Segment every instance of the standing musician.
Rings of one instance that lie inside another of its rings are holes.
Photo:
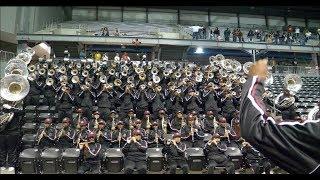
[[[160,91],[162,90],[161,86],[158,85],[157,84],[153,90],[155,92],[151,93],[150,92],[149,101],[150,102],[151,102],[152,111],[155,116],[156,114],[160,110],[165,108],[164,103],[165,99],[164,94]]]
[[[145,84],[141,84],[139,87],[139,90],[136,92],[135,97],[136,100],[137,118],[142,118],[143,115],[145,111],[148,111],[149,105],[148,100],[148,96],[146,90],[146,86]]]
[[[213,134],[216,133],[216,132],[218,125],[217,119],[218,117],[216,113],[215,115],[213,111],[207,111],[206,115],[204,119],[204,131],[207,133]]]
[[[191,147],[200,147],[200,148],[204,147],[204,134],[201,128],[199,123],[195,121],[195,117],[191,115],[188,115],[187,120],[187,125],[186,125],[181,129],[181,133],[183,141],[187,146],[188,148]]]
[[[251,146],[250,143],[246,142],[243,142],[242,145],[242,149],[241,149],[243,156],[246,161],[247,165],[249,165],[253,170],[255,174],[262,174],[264,171],[266,174],[270,174],[271,166],[270,162],[258,151]]]
[[[204,148],[204,153],[208,162],[208,174],[212,174],[214,173],[214,169],[218,166],[225,166],[228,173],[229,174],[235,174],[235,169],[234,164],[230,160],[225,154],[226,150],[227,152],[227,148],[226,144],[222,143],[220,140],[220,135],[216,133],[215,132],[212,136],[212,139],[208,141]]]
[[[137,130],[135,130],[132,135],[134,135],[132,137],[128,138],[128,139],[122,150],[122,151],[124,155],[124,173],[127,174],[132,174],[135,168],[136,168],[139,174],[146,174],[147,170],[146,153],[148,146],[147,142],[144,140],[142,140],[141,133],[141,131]]]
[[[109,131],[106,127],[106,122],[104,120],[100,119],[99,118],[98,125],[97,129],[95,129],[96,137],[98,143],[100,143],[103,149],[109,148],[111,146],[110,139],[110,135],[111,137],[110,129]]]
[[[182,91],[181,89],[178,89],[174,90],[173,95],[171,95],[170,100],[171,102],[172,100],[172,113],[175,113],[179,111],[184,112],[184,104],[183,106],[184,101],[183,94],[182,95]]]
[[[176,114],[169,123],[169,128],[170,126],[171,132],[177,133],[175,132],[181,132],[182,127],[186,125],[186,121],[184,116],[182,112],[183,111],[177,111]]]
[[[41,87],[36,80],[37,78],[35,74],[34,76],[30,74],[28,77],[29,82],[30,86],[30,89],[28,94],[25,98],[24,103],[25,101],[24,106],[31,105],[38,106],[39,104],[40,97],[42,85]]]
[[[124,118],[125,116],[129,111],[129,110],[133,110],[134,106],[133,104],[134,100],[134,94],[132,92],[131,88],[128,86],[126,86],[124,92],[118,96],[118,101],[120,101],[120,119]]]
[[[153,122],[152,124],[152,128],[147,135],[148,143],[148,147],[153,148],[158,147],[156,148],[160,147],[163,147],[164,141],[164,136],[163,136],[164,134],[162,130],[158,128],[158,124],[157,122]]]
[[[54,86],[54,82],[49,82],[48,78],[42,89],[44,90],[42,90],[44,97],[44,104],[48,105],[49,106],[55,106],[55,100],[56,92],[57,88]]]
[[[87,85],[83,85],[82,88],[82,90],[78,96],[81,98],[80,103],[81,108],[84,110],[84,114],[83,112],[84,117],[86,117],[90,119],[91,117],[93,102],[93,101],[95,98],[95,94],[90,89]]]
[[[203,91],[202,96],[202,97],[204,101],[204,109],[206,112],[211,111],[215,114],[216,114],[221,110],[219,109],[216,100],[217,97],[216,96],[214,87],[215,87],[213,83],[208,83],[208,84]]]
[[[124,118],[125,127],[126,129],[131,131],[134,127],[134,122],[136,119],[134,112],[133,108],[132,110],[131,108],[128,112],[127,117]]]
[[[56,137],[56,142],[57,146],[61,149],[72,148],[74,144],[73,144],[75,136],[75,131],[73,127],[71,125],[71,120],[67,117],[65,117],[62,121],[62,128],[57,131]]]
[[[79,144],[83,142],[87,141],[88,134],[91,132],[88,127],[88,123],[86,118],[84,118],[80,121],[79,126],[80,124],[80,129],[77,131],[74,139],[74,143],[76,144],[76,147],[79,147]]]
[[[114,103],[116,95],[116,93],[112,90],[112,86],[108,84],[103,84],[102,89],[97,95],[96,99],[97,101],[98,111],[101,112],[101,115],[103,119],[107,119],[107,118],[109,114],[111,109],[114,109],[115,105]]]
[[[65,86],[64,86],[60,89],[62,89],[62,93],[58,96],[58,101],[56,107],[56,108],[58,111],[58,116],[59,120],[61,120],[65,117],[72,119],[72,111],[71,107],[73,106],[74,99],[75,98],[70,95],[70,91],[69,87]]]
[[[19,144],[21,140],[21,115],[22,117],[24,113],[22,110],[22,103],[20,100],[15,107],[21,107],[21,109],[15,108],[10,105],[6,104],[1,104],[0,109],[0,116],[5,116],[6,113],[13,113],[13,117],[9,120],[2,122],[0,126],[0,167],[17,167],[18,165],[18,150]],[[7,158],[8,155],[8,160]]]
[[[185,143],[181,142],[181,134],[179,133],[175,133],[171,142],[171,140],[167,140],[162,150],[162,153],[166,155],[167,164],[168,164],[170,174],[176,174],[176,170],[178,166],[179,167],[182,169],[184,175],[189,173],[189,169],[185,154],[186,148],[187,148]]]
[[[88,134],[87,141],[79,144],[80,153],[81,163],[78,172],[80,174],[89,173],[96,174],[100,174],[101,163],[100,162],[102,157],[101,148],[101,144],[95,142],[96,135],[93,131]]]
[[[202,103],[200,98],[198,90],[196,93],[193,89],[194,88],[190,88],[188,91],[188,93],[185,97],[186,105],[186,112],[188,113],[192,111],[200,112],[203,110],[200,107]]]
[[[224,91],[222,99],[221,97],[222,114],[226,119],[229,124],[231,123],[231,119],[233,118],[233,115],[236,110],[235,103],[235,99],[233,95],[230,91],[226,90],[227,91]]]
[[[89,129],[90,131],[94,131],[94,130],[98,129],[98,126],[100,118],[100,113],[97,111],[95,111],[92,115],[93,118],[92,119],[89,123]]]
[[[130,131],[129,131],[124,128],[124,123],[122,121],[118,121],[117,126],[115,130],[111,132],[111,136],[110,138],[111,144],[113,148],[122,148],[124,145],[128,137],[132,136],[131,135]]]
[[[50,118],[48,118],[44,120],[44,127],[39,129],[36,136],[37,144],[37,146],[40,148],[38,149],[51,148],[55,146],[56,134],[57,134],[56,130],[52,124],[52,119]]]
[[[110,132],[115,130],[118,122],[119,121],[117,112],[113,110],[110,113],[108,119],[107,117],[106,128],[109,132],[110,130]]]
[[[294,103],[284,103],[286,102],[290,102],[286,100],[290,99],[288,98],[292,98],[294,99],[293,102],[297,102],[298,100],[297,96],[291,94],[289,90],[288,89],[284,89],[283,94],[284,95],[280,96],[278,102],[279,102],[276,106],[281,112],[282,118],[284,121],[293,120],[294,120],[297,115],[296,111],[296,107]]]

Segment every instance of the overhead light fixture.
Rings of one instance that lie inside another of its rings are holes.
[[[203,53],[203,49],[204,48],[198,47],[195,52],[197,54],[203,54],[204,52]]]

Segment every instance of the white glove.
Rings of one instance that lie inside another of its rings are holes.
[[[11,109],[13,107],[8,104],[3,104],[3,108],[7,109]]]

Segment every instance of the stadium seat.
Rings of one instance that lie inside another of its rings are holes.
[[[25,134],[35,134],[37,130],[37,124],[35,123],[25,123],[22,127],[22,133]]]
[[[25,114],[24,118],[25,122],[37,122],[37,117],[36,113],[33,113],[29,112]]]
[[[50,111],[49,106],[46,106],[45,105],[37,107],[37,111],[39,114],[42,113],[50,113]]]
[[[40,122],[40,123],[44,121],[46,118],[50,118],[51,116],[51,114],[49,113],[40,113],[38,117],[38,122]]]
[[[106,159],[106,167],[108,171],[113,173],[120,172],[123,168],[123,160],[124,156],[121,150],[122,149],[116,148],[108,148],[110,149],[106,149],[105,155]]]
[[[78,170],[78,165],[80,154],[80,150],[76,148],[67,148],[62,154],[62,165],[63,173],[70,174],[76,174]]]
[[[204,164],[204,160],[205,158],[204,153],[202,148],[187,148],[186,151],[186,155],[188,164],[191,171],[202,171]]]
[[[27,105],[24,109],[26,113],[35,113],[36,111],[36,106],[30,105],[28,107]]]
[[[36,134],[24,134],[22,138],[22,149],[33,148],[35,146],[36,138]]]
[[[22,151],[19,156],[19,163],[22,175],[23,174],[34,174],[39,173],[38,165],[38,161],[40,154],[39,150],[34,148],[29,148]]]
[[[146,153],[147,155],[147,166],[149,171],[156,172],[162,171],[164,167],[164,156],[162,154],[162,148],[148,148]]]
[[[59,159],[61,155],[61,151],[59,149],[55,148],[47,148],[41,153],[41,157],[40,162],[43,175],[44,174],[55,174],[59,173],[60,170],[59,165]]]
[[[231,160],[234,163],[235,169],[239,169],[241,167],[242,161],[243,156],[241,150],[239,148],[231,147],[227,147],[227,151],[225,153]]]

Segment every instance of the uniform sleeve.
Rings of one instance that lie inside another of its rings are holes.
[[[262,95],[264,91],[264,82],[256,76],[249,77],[243,88],[241,97],[240,116],[240,121],[241,133],[244,139],[248,141],[254,147],[280,167],[290,173],[319,173],[320,151],[319,152],[320,132],[320,126],[319,121],[311,121],[309,120],[302,123],[294,122],[284,122],[277,124],[272,117],[266,115],[266,107],[262,98]]]

